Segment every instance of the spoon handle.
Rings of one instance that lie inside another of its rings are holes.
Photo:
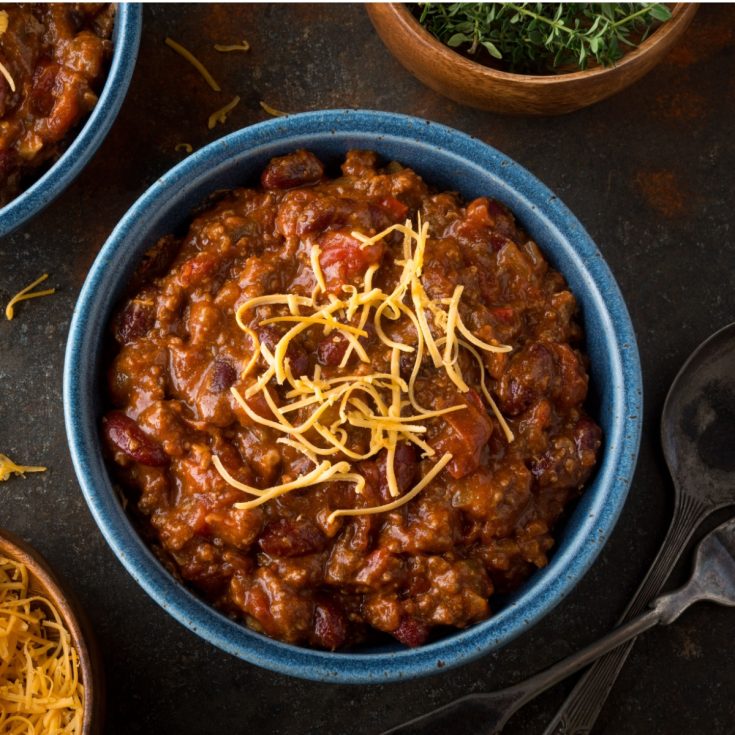
[[[558,732],[564,735],[586,735],[590,733],[625,661],[634,644],[633,639],[602,657],[582,676],[542,735],[551,735]],[[620,622],[625,622],[643,610],[658,594],[696,528],[709,513],[711,508],[690,495],[683,493],[679,496],[680,502],[676,503],[670,527],[656,557],[644,579],[621,617]]]
[[[502,690],[486,694],[472,694],[382,733],[381,735],[444,735],[448,732],[460,731],[469,735],[489,735],[500,732],[510,717],[526,703],[539,694],[590,663],[603,654],[660,622],[662,617],[662,612],[658,607],[650,609],[581,650],[518,684]]]

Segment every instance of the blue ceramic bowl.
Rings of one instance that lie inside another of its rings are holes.
[[[380,112],[335,110],[274,119],[231,134],[193,154],[158,180],[133,206],[117,226],[91,268],[74,312],[67,349],[64,377],[65,422],[73,461],[85,498],[105,538],[128,571],[159,604],[184,625],[223,650],[274,671],[315,680],[353,683],[382,682],[424,675],[464,663],[505,644],[528,629],[563,599],[589,568],[611,532],[625,500],[637,458],[641,421],[641,376],[635,337],[622,296],[603,258],[578,221],[551,191],[515,162],[485,144],[455,130],[420,119]],[[339,161],[349,148],[374,149],[388,160],[395,159],[415,169],[429,182],[443,189],[457,190],[467,198],[489,195],[505,202],[567,280],[579,302],[585,326],[598,419],[605,433],[600,467],[565,525],[557,531],[558,544],[547,567],[536,572],[519,590],[501,601],[494,600],[495,615],[486,621],[415,650],[391,645],[363,652],[333,653],[299,648],[271,640],[227,619],[189,592],[164,569],[135,532],[113,489],[101,450],[99,430],[103,399],[100,347],[112,311],[141,255],[161,236],[186,224],[193,208],[214,191],[254,183],[269,158],[303,147],[312,150],[326,162]]]
[[[82,170],[103,141],[114,121],[125,97],[134,69],[141,35],[142,9],[139,4],[118,3],[113,38],[113,54],[107,78],[98,102],[82,128],[57,162],[40,178],[0,210],[0,237],[8,234],[29,220],[44,208],[64,190]]]

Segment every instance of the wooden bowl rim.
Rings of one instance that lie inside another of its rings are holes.
[[[51,567],[42,555],[28,543],[9,531],[0,528],[0,554],[26,566],[33,577],[44,587],[45,593],[57,607],[59,613],[66,624],[79,657],[79,664],[82,682],[84,686],[84,698],[82,726],[82,734],[87,735],[93,732],[94,696],[95,685],[91,655],[78,615],[77,604],[62,588]]]
[[[463,71],[488,81],[501,80],[529,87],[550,86],[566,84],[618,72],[652,51],[672,33],[677,31],[680,25],[688,23],[699,8],[697,3],[680,2],[672,5],[672,18],[659,27],[637,47],[623,56],[621,60],[611,67],[601,67],[556,75],[533,75],[500,71],[468,59],[444,44],[423,27],[409,10],[406,3],[368,3],[367,7],[370,14],[374,12],[386,18],[390,17],[419,42],[429,46],[432,50]]]

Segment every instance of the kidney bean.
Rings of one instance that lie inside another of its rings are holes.
[[[414,445],[406,442],[397,444],[395,455],[395,466],[397,482],[401,493],[408,491],[413,484],[416,478],[418,467],[418,462],[416,449]]]
[[[58,64],[51,62],[47,62],[39,64],[34,73],[30,98],[30,105],[33,112],[42,117],[47,117],[53,109],[54,105],[54,86],[59,68]]]
[[[293,376],[297,378],[309,374],[309,358],[305,351],[293,343],[291,343],[286,352],[286,357],[289,361],[290,368]]]
[[[518,352],[511,359],[510,364],[499,384],[498,394],[501,410],[512,416],[518,415],[530,407],[535,400],[553,393],[553,387],[558,379],[558,372],[553,353],[548,346],[539,342],[534,343]]]
[[[257,331],[258,339],[260,343],[266,346],[271,353],[274,353],[277,345],[283,335],[283,333],[273,324],[270,324],[262,326],[258,326]]]
[[[136,462],[147,466],[160,467],[168,464],[169,458],[158,443],[147,435],[135,421],[120,411],[114,411],[107,414],[103,419],[103,430],[108,443],[115,449],[121,451]]]
[[[268,524],[258,542],[263,551],[272,556],[289,558],[318,552],[323,549],[326,540],[316,525],[309,521],[299,522],[285,518],[281,518]]]
[[[328,650],[334,651],[345,643],[348,633],[348,623],[346,615],[339,604],[334,600],[322,597],[317,600],[314,610],[314,644]]]
[[[338,366],[343,358],[349,344],[346,338],[339,334],[335,334],[324,338],[317,344],[316,357],[317,361],[320,365],[327,366]]]
[[[153,306],[135,299],[130,301],[119,315],[115,322],[114,329],[114,335],[116,340],[122,345],[126,345],[146,335],[154,325],[155,321],[155,317]]]
[[[261,182],[264,188],[281,190],[316,183],[323,177],[324,171],[323,165],[315,155],[305,150],[300,150],[287,156],[272,159],[261,175]]]
[[[418,468],[417,454],[414,445],[407,442],[403,442],[396,445],[394,465],[397,484],[401,495],[411,489],[417,476]],[[388,502],[392,499],[389,491],[386,470],[386,454],[382,452],[378,462],[380,473],[380,492],[384,502]]]
[[[295,377],[299,377],[308,373],[309,365],[309,358],[305,351],[296,344],[292,342],[287,348],[286,355],[290,363],[291,372]],[[279,342],[284,333],[274,325],[268,324],[257,329],[258,337],[260,342],[267,347],[270,352],[274,353]]]
[[[574,440],[577,451],[580,455],[588,453],[592,453],[594,462],[594,456],[601,444],[602,432],[600,428],[588,416],[584,416],[579,419],[574,428],[573,433]]]
[[[405,617],[396,630],[392,631],[392,635],[399,641],[405,645],[411,647],[416,647],[421,645],[427,640],[429,633],[429,627],[425,624],[411,617]]]
[[[220,393],[228,389],[234,384],[237,379],[237,372],[230,362],[223,358],[218,356],[214,361],[212,369],[212,375],[210,384],[210,388],[213,392]]]

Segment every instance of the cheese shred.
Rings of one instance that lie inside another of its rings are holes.
[[[214,49],[219,52],[248,52],[250,49],[250,45],[247,40],[243,40],[241,44],[229,44],[231,45],[214,44]]]
[[[208,117],[208,127],[210,130],[214,128],[217,123],[224,124],[227,119],[227,115],[240,103],[240,96],[235,96],[228,104],[217,110]]]
[[[230,474],[216,455],[212,463],[225,482],[252,497],[235,505],[240,509],[251,509],[290,492],[327,482],[353,482],[357,507],[335,509],[328,517],[328,524],[343,516],[391,512],[408,502],[426,488],[453,459],[448,451],[438,458],[431,445],[428,421],[469,407],[465,400],[438,409],[422,407],[416,395],[416,381],[425,355],[437,369],[442,369],[461,395],[471,391],[462,373],[460,353],[464,351],[477,362],[481,393],[509,443],[515,438],[486,385],[482,352],[507,353],[512,347],[480,339],[463,322],[461,312],[463,286],[458,285],[449,299],[430,299],[421,279],[428,236],[428,223],[419,221],[415,229],[409,219],[372,236],[351,232],[363,249],[375,245],[393,233],[403,235],[403,259],[394,262],[403,269],[391,293],[373,286],[373,278],[380,266],[374,263],[367,269],[361,287],[343,284],[337,293],[330,291],[320,263],[321,249],[310,243],[309,263],[316,283],[311,297],[289,294],[271,294],[250,298],[236,308],[235,322],[249,336],[253,351],[241,378],[248,386],[243,390],[229,388],[238,406],[250,421],[278,432],[277,441],[305,455],[314,467],[300,476],[266,489],[245,485]],[[288,354],[293,339],[308,330],[316,330],[315,340],[332,335],[347,345],[339,367],[344,370],[353,354],[360,363],[351,374],[326,378],[317,364],[313,375],[295,375]],[[366,478],[351,470],[351,464],[374,457],[384,451],[387,488],[392,500],[381,506],[365,506],[358,500],[363,493]],[[423,478],[403,494],[398,481],[396,450],[403,441],[419,448],[425,461]],[[371,360],[360,340],[368,335],[367,324],[371,319],[376,336],[390,351],[389,370],[371,373]],[[255,328],[279,323],[288,328],[271,348],[259,342]],[[405,357],[413,361],[408,379],[401,374]],[[277,396],[268,383],[286,387],[284,396]],[[396,340],[398,321],[403,323],[403,341]],[[257,363],[264,366],[258,378],[252,376]],[[258,411],[249,403],[259,395]]]
[[[16,304],[24,300],[51,295],[55,293],[55,289],[53,288],[35,292],[32,292],[33,289],[48,278],[48,273],[43,275],[17,293],[9,302],[6,307],[5,314],[8,320],[14,319],[14,308]]]
[[[8,69],[0,61],[0,73],[7,81],[9,85],[12,92],[16,92],[16,86],[13,78]]]
[[[71,637],[61,616],[50,600],[32,593],[29,572],[26,566],[0,555],[0,732],[9,735],[81,735],[83,730],[84,688],[80,678],[78,654],[72,644]]]
[[[12,92],[16,92],[16,86],[13,78],[8,69],[0,62],[0,73],[7,81]],[[7,30],[9,22],[7,11],[1,9],[0,14],[0,36],[2,36]]]
[[[165,38],[165,44],[185,59],[196,69],[211,88],[216,92],[220,92],[221,88],[208,70],[201,61],[197,58],[186,48],[169,37]]]
[[[4,454],[0,454],[0,482],[8,480],[12,474],[20,475],[24,476],[26,472],[44,472],[48,468],[40,466],[28,466],[18,465],[11,460]]]
[[[267,113],[272,116],[276,117],[287,116],[289,113],[280,110],[273,107],[264,101],[261,100],[259,103],[262,109]]]

